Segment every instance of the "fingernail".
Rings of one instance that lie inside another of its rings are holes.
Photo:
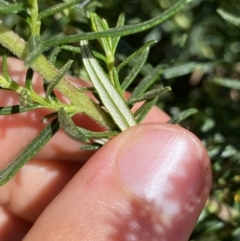
[[[178,215],[186,209],[192,209],[200,201],[206,180],[208,159],[205,153],[203,148],[196,138],[185,130],[177,131],[169,125],[167,128],[165,124],[165,127],[143,128],[129,137],[123,148],[120,148],[117,158],[117,165],[120,177],[127,188],[135,194],[154,202],[164,213],[171,215]]]

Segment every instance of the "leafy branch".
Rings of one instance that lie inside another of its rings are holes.
[[[121,36],[137,33],[153,27],[165,21],[192,1],[190,0],[183,0],[166,11],[162,15],[145,22],[133,25],[125,25],[124,14],[120,15],[115,28],[110,29],[106,21],[94,13],[88,12],[87,16],[90,21],[92,32],[79,34],[72,36],[58,37],[47,40],[42,40],[41,33],[41,22],[43,18],[49,17],[66,9],[79,7],[77,0],[58,4],[39,13],[37,0],[28,0],[28,4],[8,3],[4,1],[0,4],[0,14],[15,13],[25,21],[30,28],[30,35],[26,41],[0,21],[0,44],[29,66],[24,86],[18,85],[9,75],[7,68],[7,55],[4,55],[2,63],[3,74],[0,78],[0,87],[19,93],[19,105],[4,107],[0,108],[0,115],[16,114],[38,108],[46,108],[52,110],[56,116],[34,140],[6,167],[0,171],[0,186],[5,183],[30,159],[47,143],[60,127],[64,129],[66,134],[73,139],[85,144],[84,149],[97,149],[118,133],[141,122],[160,96],[171,90],[170,86],[153,89],[149,89],[169,66],[164,63],[154,67],[148,65],[149,69],[134,90],[128,102],[124,98],[124,92],[142,72],[147,60],[149,49],[156,41],[150,41],[116,66],[116,52]],[[83,64],[92,84],[91,88],[77,88],[67,80],[66,75],[74,61],[70,60],[58,70],[55,65],[58,53],[63,49],[81,53]],[[105,128],[106,132],[94,132],[75,125],[71,118],[79,112],[86,115]],[[32,89],[32,79],[33,71],[39,73],[43,78],[46,85],[44,98]],[[97,39],[104,53],[93,51],[87,40]],[[53,94],[56,89],[70,101],[70,105],[63,103]],[[175,118],[172,122],[177,122],[196,112],[192,109]],[[132,70],[121,81],[119,73],[127,66],[132,66]],[[44,50],[50,46],[56,46],[49,58],[43,55]],[[132,113],[131,108],[134,104],[141,101],[145,101],[136,112]],[[85,92],[91,90],[97,101],[93,101]],[[62,45],[80,41],[80,47]]]

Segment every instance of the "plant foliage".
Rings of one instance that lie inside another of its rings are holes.
[[[3,55],[2,68],[4,73],[0,77],[0,87],[19,93],[19,106],[3,107],[0,112],[3,115],[19,113],[38,108],[46,108],[52,110],[57,117],[49,123],[47,127],[26,147],[18,157],[0,172],[0,183],[3,184],[7,181],[49,141],[59,127],[63,128],[68,136],[85,144],[84,149],[98,148],[121,131],[141,122],[159,96],[171,89],[169,87],[156,90],[147,91],[151,85],[147,84],[146,79],[152,84],[160,75],[146,74],[136,87],[129,101],[124,100],[124,92],[132,83],[146,65],[149,49],[155,42],[151,41],[146,43],[117,65],[116,55],[119,42],[122,36],[129,35],[149,29],[165,21],[188,4],[192,0],[183,0],[177,3],[161,14],[149,20],[132,25],[126,25],[124,14],[120,14],[115,27],[110,28],[106,20],[101,18],[83,1],[68,1],[61,3],[56,3],[49,7],[35,0],[12,2],[1,1],[0,6],[0,11],[2,18],[0,25],[0,44],[8,51],[25,62],[29,69],[26,77],[25,86],[21,86],[9,76],[7,66],[7,51]],[[74,60],[68,60],[59,68],[55,65],[62,50],[63,44],[68,51],[74,51],[79,53],[78,63],[81,53],[83,66],[92,86],[92,92],[97,100],[95,103],[86,93],[87,89],[78,89],[69,82],[65,76],[71,70]],[[85,114],[107,130],[106,132],[98,133],[76,126],[71,118],[78,113]],[[35,92],[32,86],[33,71],[37,72],[43,77],[45,86],[45,93],[44,97]],[[43,26],[44,20],[51,22],[59,16],[62,18],[56,21],[59,25],[64,20],[68,24],[68,28],[63,29],[59,26],[59,30],[49,38],[48,28]],[[78,23],[89,22],[90,32],[85,32],[81,28],[73,27],[72,15],[82,11],[82,18]],[[54,94],[55,89],[59,91],[69,100],[70,104],[62,103]],[[132,70],[121,80],[119,72],[130,64],[134,64]],[[132,105],[140,101],[146,101],[135,115],[131,110]],[[87,40],[97,40],[99,44],[96,48],[100,50],[93,51]],[[28,27],[28,33],[21,30],[19,34],[15,29],[21,24]],[[68,34],[64,32],[71,27],[75,34]],[[14,18],[18,19],[20,23],[17,25]],[[49,47],[53,48],[49,56]],[[13,16],[9,20],[9,14]],[[73,42],[75,46],[69,46]],[[154,72],[154,67],[150,67]]]
[[[240,6],[238,0],[154,0],[150,1],[142,0],[133,1],[123,0],[110,1],[106,0],[73,0],[57,1],[53,0],[43,1],[28,0],[22,1],[8,1],[0,0],[0,39],[2,57],[2,73],[0,77],[0,87],[19,93],[19,105],[0,107],[0,115],[12,115],[40,108],[52,110],[52,116],[47,116],[48,124],[10,165],[0,172],[0,183],[3,184],[8,180],[33,156],[44,146],[59,128],[63,128],[66,134],[73,139],[84,143],[83,149],[87,150],[98,149],[114,136],[129,127],[141,122],[153,105],[157,105],[173,116],[169,123],[181,123],[197,135],[207,148],[212,163],[213,175],[213,183],[209,199],[191,236],[191,240],[205,241],[240,240],[240,150],[239,139],[240,133],[239,110],[240,48]],[[7,57],[12,55],[24,61],[28,69],[24,87],[9,77],[7,66]],[[74,124],[72,117],[79,113],[84,113],[104,128],[104,132],[94,132]],[[32,89],[33,70],[37,72],[44,78],[45,95],[41,96]],[[92,87],[74,87],[64,74],[71,74],[90,81]],[[61,102],[55,95],[56,89],[70,100],[69,104]],[[141,101],[145,102],[135,113],[131,111],[133,105]],[[123,99],[126,89],[132,92],[128,100]],[[95,100],[94,102],[87,94],[90,90]]]

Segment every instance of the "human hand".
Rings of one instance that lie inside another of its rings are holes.
[[[208,157],[206,151],[199,140],[188,131],[176,125],[160,124],[166,122],[169,116],[154,107],[145,120],[143,124],[130,128],[117,136],[95,153],[79,151],[79,144],[68,138],[61,130],[56,134],[43,150],[19,171],[12,180],[0,188],[0,236],[2,241],[21,240],[25,236],[24,240],[105,240],[119,241],[128,240],[154,241],[152,240],[184,241],[188,240],[190,234],[206,201],[211,183],[211,171]],[[48,112],[44,110],[37,110],[28,113],[6,117],[0,117],[0,131],[1,159],[0,168],[6,165],[44,126],[38,120]],[[12,78],[19,82],[23,81],[25,72],[22,63],[12,59],[9,65]],[[0,101],[1,105],[11,104],[17,104],[17,95],[1,90]],[[80,116],[75,121],[96,130],[98,127],[84,116]],[[36,75],[37,82],[36,89],[41,92],[39,79]],[[90,158],[84,166],[82,162]]]

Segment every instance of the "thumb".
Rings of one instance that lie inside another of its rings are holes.
[[[115,241],[130,240],[168,240],[187,241],[196,222],[205,203],[210,188],[211,176],[209,160],[206,152],[200,141],[192,134],[183,128],[166,124],[143,124],[129,129],[117,136],[98,151],[75,176],[63,190],[42,213],[24,240],[111,240]]]

